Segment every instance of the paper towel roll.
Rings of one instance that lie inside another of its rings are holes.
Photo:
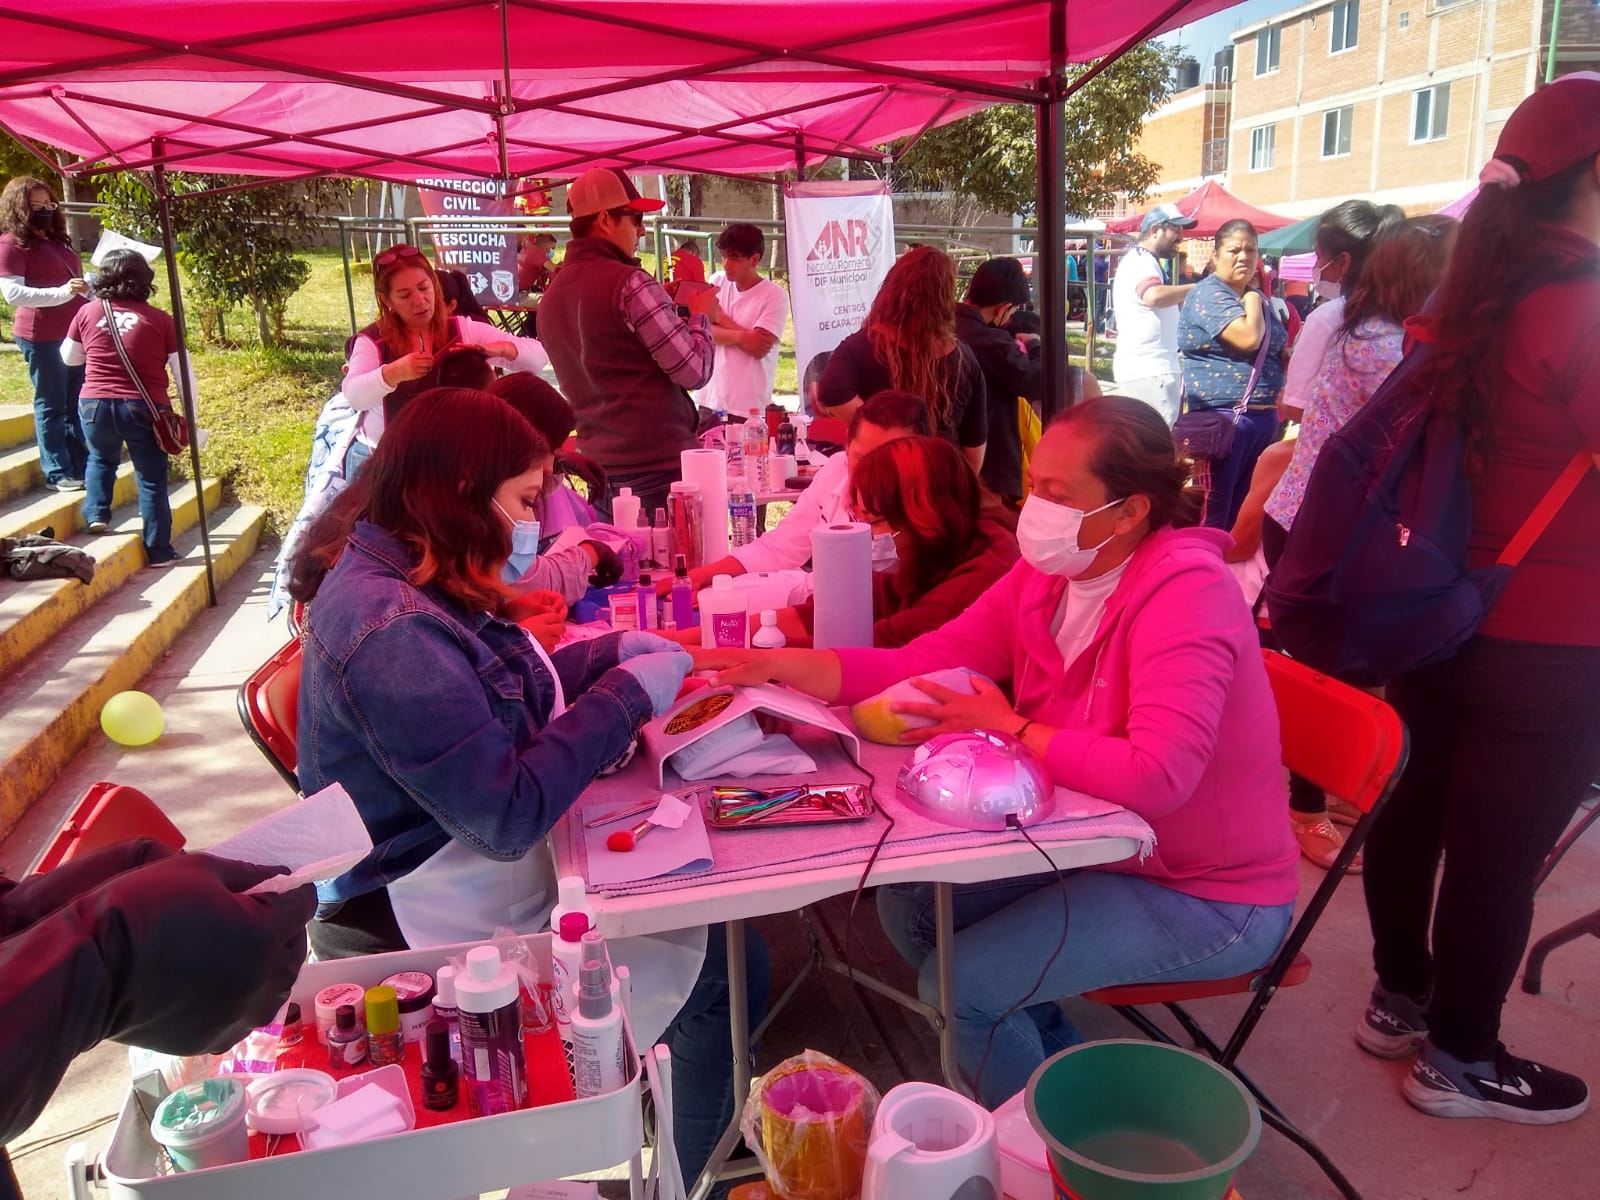
[[[873,621],[871,546],[871,527],[860,522],[822,526],[812,532],[814,589],[814,645],[818,648],[867,647],[872,645]]]
[[[681,451],[681,472],[683,481],[698,484],[704,501],[704,562],[713,563],[727,556],[729,548],[729,526],[726,453],[720,449],[693,449]]]

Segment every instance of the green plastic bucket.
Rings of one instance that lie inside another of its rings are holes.
[[[1045,1143],[1061,1200],[1223,1200],[1239,1165],[1254,1151],[1260,1136],[1260,1112],[1252,1097],[1232,1074],[1200,1054],[1153,1041],[1113,1040],[1081,1044],[1048,1059],[1032,1076],[1025,1092],[1028,1118]]]

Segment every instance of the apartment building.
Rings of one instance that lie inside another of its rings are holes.
[[[1435,210],[1471,188],[1507,117],[1543,74],[1550,16],[1548,0],[1315,0],[1234,32],[1235,68],[1227,187],[1253,204],[1294,216],[1312,215],[1351,195],[1399,205],[1414,213]],[[1600,52],[1600,6],[1593,0],[1565,0],[1562,16],[1560,70],[1592,69]]]
[[[1191,85],[1177,92],[1147,117],[1134,149],[1161,167],[1161,175],[1145,197],[1132,207],[1142,209],[1181,198],[1209,178],[1222,176],[1227,172],[1230,133],[1231,85],[1224,79],[1220,82],[1197,84],[1180,78]],[[1106,215],[1120,215],[1125,203],[1114,212]]]

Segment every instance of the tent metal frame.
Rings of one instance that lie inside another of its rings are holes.
[[[540,175],[572,174],[597,161],[778,183],[775,175],[717,170],[677,159],[640,157],[654,149],[691,139],[706,139],[727,148],[767,146],[792,148],[798,176],[829,157],[881,163],[882,156],[853,140],[875,111],[897,93],[924,93],[943,102],[912,143],[962,102],[1026,104],[1035,108],[1038,155],[1036,272],[1042,330],[1042,413],[1046,422],[1066,406],[1068,395],[1065,258],[1065,102],[1118,58],[1150,37],[1193,2],[1173,0],[1087,71],[1067,81],[1069,0],[997,0],[918,21],[900,21],[792,46],[678,27],[558,0],[494,0],[499,12],[499,77],[488,96],[477,98],[295,62],[263,51],[268,44],[481,7],[482,0],[424,0],[402,7],[188,43],[74,20],[62,14],[8,11],[7,19],[126,45],[126,49],[0,73],[0,106],[8,100],[49,98],[105,152],[104,158],[59,163],[0,118],[3,129],[52,171],[69,179],[87,179],[115,171],[151,171],[182,362],[187,365],[184,304],[174,253],[173,207],[184,200],[321,177],[345,177],[383,183],[415,184],[383,172],[384,164],[399,163],[456,177],[499,180],[509,192],[516,186],[509,167],[511,147],[562,151],[506,132],[507,117],[543,111],[661,129],[661,137],[576,153]],[[207,60],[414,102],[417,107],[374,119],[294,132],[280,131],[205,113],[186,113],[187,131],[232,135],[237,140],[209,145],[172,132],[150,138],[148,153],[135,155],[142,142],[117,148],[96,133],[91,116],[97,108],[162,117],[166,112],[132,100],[93,95],[57,82],[77,72],[155,64],[170,59]],[[513,95],[512,9],[592,23],[598,30],[624,30],[728,51],[715,61],[577,88],[538,99]],[[1024,87],[871,61],[870,46],[901,34],[1042,8],[1048,15],[1049,71],[1032,85]],[[868,79],[860,89],[703,126],[606,114],[581,105],[660,84],[737,80],[754,68],[790,69],[801,65]],[[492,118],[498,172],[441,164],[432,156],[482,143],[476,139],[381,156],[337,138],[364,129],[422,119],[450,111],[465,111]],[[179,195],[171,191],[166,173],[173,167],[213,155],[239,155],[288,174]],[[845,138],[785,128],[752,133],[765,123],[874,96],[879,98]],[[216,590],[201,484],[199,447],[191,443],[210,603],[216,605]],[[356,155],[356,162],[333,169],[293,156],[295,146]],[[195,429],[195,406],[186,368],[179,382],[185,416]],[[32,84],[36,91],[5,91]]]

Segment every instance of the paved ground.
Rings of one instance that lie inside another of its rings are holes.
[[[1361,1055],[1349,1035],[1368,983],[1369,945],[1359,887],[1354,880],[1343,888],[1308,947],[1317,967],[1308,983],[1277,997],[1243,1059],[1247,1068],[1342,1165],[1370,1200],[1573,1200],[1597,1195],[1600,1113],[1552,1130],[1427,1119],[1409,1108],[1397,1092],[1403,1068]],[[52,794],[0,850],[0,864],[10,873],[24,869],[61,814],[91,781],[106,778],[136,784],[160,799],[197,846],[206,846],[289,800],[286,788],[242,731],[233,706],[241,679],[284,641],[284,627],[265,623],[264,606],[271,559],[260,554],[224,589],[221,608],[203,615],[146,684],[165,704],[168,732],[155,747],[129,751],[99,741],[77,760]],[[883,1089],[907,1077],[936,1078],[934,1043],[925,1028],[883,1001],[862,1002],[843,978],[813,976],[773,1027],[762,1050],[766,1064],[811,1045],[862,1068]],[[1541,998],[1512,992],[1504,1031],[1513,1048],[1600,1081],[1600,947],[1584,942],[1551,958]],[[41,1120],[13,1144],[19,1176],[31,1200],[64,1197],[60,1164],[64,1144],[79,1137],[102,1147],[126,1080],[125,1055],[107,1045],[79,1060]],[[1320,1200],[1335,1193],[1305,1157],[1269,1132],[1239,1180],[1246,1200]],[[1600,906],[1599,834],[1574,850],[1540,895],[1536,933]],[[774,951],[776,992],[803,963],[807,941],[795,917],[758,922]],[[864,904],[851,954],[904,984],[908,981]],[[1124,1036],[1116,1016],[1074,1002],[1070,1014],[1090,1036]],[[842,943],[846,900],[820,907],[821,936]],[[1201,1015],[1222,1026],[1241,1007],[1230,1001],[1200,1006]],[[1516,797],[1507,797],[1508,819],[1514,819]]]

